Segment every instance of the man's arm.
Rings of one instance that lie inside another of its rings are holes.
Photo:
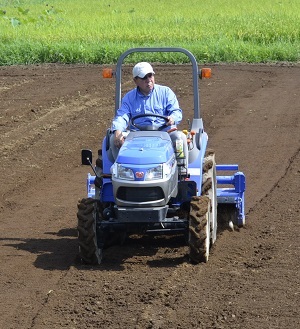
[[[167,97],[167,104],[166,109],[167,115],[169,119],[168,125],[176,125],[180,123],[182,119],[182,111],[179,105],[178,99],[177,98],[174,92],[168,87],[167,90],[166,99]]]
[[[112,122],[111,130],[114,131],[118,130],[123,131],[125,131],[129,123],[131,116],[131,104],[128,93],[123,97],[122,102],[120,108],[118,109],[114,118]]]
[[[119,148],[123,145],[124,141],[124,137],[122,133],[124,131],[125,131],[129,123],[131,116],[129,95],[127,93],[122,100],[122,102],[121,106],[117,111],[116,115],[113,120],[112,123],[111,130],[114,134],[114,142],[115,146]]]

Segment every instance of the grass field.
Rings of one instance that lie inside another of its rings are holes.
[[[193,52],[199,62],[276,62],[280,61],[300,62],[300,0],[295,0],[216,0],[212,1],[198,0],[185,1],[181,0],[153,0],[149,3],[130,0],[90,0],[86,3],[81,0],[54,0],[50,1],[34,0],[0,0],[0,65],[59,62],[66,63],[114,63],[121,52],[131,47],[168,46],[183,47]],[[183,62],[187,60],[183,55],[156,53],[148,60],[166,62]],[[135,61],[134,56],[130,56],[127,61]]]

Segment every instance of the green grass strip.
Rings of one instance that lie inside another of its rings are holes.
[[[77,0],[59,0],[47,1],[37,0],[0,1],[0,65],[43,63],[57,62],[66,63],[115,63],[121,52],[133,47],[182,47],[191,51],[200,63],[229,62],[247,62],[251,63],[272,62],[300,62],[300,0],[256,0],[252,1],[240,0],[216,0],[212,1],[196,0],[187,1],[171,0],[152,0],[150,5],[146,2],[139,2],[128,0],[91,0],[87,3]],[[147,56],[149,61],[180,63],[187,61],[184,55],[158,53]],[[135,62],[140,55],[131,55],[127,61]]]

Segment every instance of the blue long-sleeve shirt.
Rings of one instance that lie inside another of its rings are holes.
[[[157,114],[165,116],[171,116],[176,124],[165,129],[171,129],[181,122],[182,118],[182,111],[179,106],[177,98],[174,92],[169,87],[155,84],[153,89],[147,97],[141,93],[137,87],[127,93],[122,99],[121,106],[117,111],[116,115],[113,120],[111,128],[112,131],[116,130],[125,131],[130,123],[130,119],[140,114]],[[162,118],[148,117],[137,119],[135,123],[141,125],[148,125],[152,124],[157,125],[163,125],[165,122]]]

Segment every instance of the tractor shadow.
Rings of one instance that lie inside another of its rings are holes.
[[[158,236],[144,235],[134,235],[127,237],[122,245],[114,245],[104,249],[103,252],[103,256],[101,264],[97,266],[84,265],[81,263],[79,258],[77,258],[75,266],[80,269],[96,269],[110,271],[121,271],[129,267],[134,266],[164,268],[175,267],[183,263],[188,262],[187,251],[187,245],[183,236],[177,235],[168,236],[162,235]]]
[[[77,239],[77,230],[72,228],[67,228],[56,232],[46,232],[43,234],[49,235],[49,238],[9,238],[1,239],[1,241],[7,241],[4,246],[12,247],[19,251],[25,251],[36,255],[36,258],[33,264],[36,268],[40,268],[46,270],[68,270],[74,263],[78,252]]]
[[[3,246],[13,247],[18,251],[28,252],[37,256],[32,265],[38,268],[50,271],[53,270],[68,270],[72,265],[80,270],[109,270],[121,271],[131,266],[145,266],[159,268],[175,267],[183,263],[189,263],[188,250],[188,245],[184,235],[160,235],[156,236],[150,235],[135,235],[127,237],[122,245],[114,245],[103,250],[103,258],[100,265],[84,265],[79,258],[78,251],[77,228],[66,228],[56,232],[46,232],[42,235],[48,235],[50,238],[7,238],[1,239]],[[222,235],[224,231],[230,230],[227,223],[223,221],[223,223],[218,223],[218,236]]]

